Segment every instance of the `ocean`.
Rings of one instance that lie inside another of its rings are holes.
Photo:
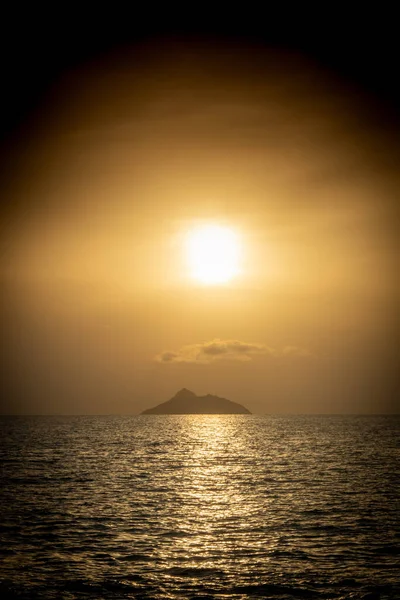
[[[400,599],[399,439],[400,416],[344,416],[192,415],[177,416],[143,415],[139,416],[1,417],[0,532],[0,594],[1,598],[70,599],[80,598],[113,599],[238,599],[256,598],[283,599]]]

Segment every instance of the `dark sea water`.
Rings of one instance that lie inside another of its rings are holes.
[[[1,419],[0,538],[0,596],[6,598],[68,599],[79,598],[184,598],[359,599],[400,598],[399,445],[400,417],[283,416],[147,416],[55,417],[10,417]]]

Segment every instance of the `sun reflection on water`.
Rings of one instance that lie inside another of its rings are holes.
[[[259,552],[265,557],[265,538],[261,535],[258,544],[253,534],[251,547],[246,548],[246,538],[252,529],[252,522],[260,516],[260,504],[256,494],[252,494],[252,487],[249,481],[252,477],[251,467],[247,463],[250,448],[245,447],[251,442],[240,428],[242,417],[230,417],[223,415],[206,415],[186,418],[184,435],[187,452],[182,456],[179,483],[177,487],[176,510],[174,514],[175,527],[174,556],[176,567],[185,563],[185,568],[206,569],[227,569],[227,558],[231,557],[232,565],[248,561],[249,554],[256,556]],[[252,452],[252,467],[257,469]],[[264,507],[269,503],[267,497]],[[169,550],[168,560],[172,558]]]

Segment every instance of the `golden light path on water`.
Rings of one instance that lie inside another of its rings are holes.
[[[278,545],[281,536],[279,529],[266,540],[259,521],[267,516],[272,497],[260,495],[257,477],[265,469],[265,460],[262,455],[254,456],[254,451],[260,448],[256,439],[252,439],[245,425],[246,418],[226,415],[186,415],[182,421],[182,438],[179,442],[187,449],[182,457],[176,489],[176,511],[174,517],[175,536],[173,553],[178,571],[172,573],[171,577],[176,577],[183,559],[185,565],[184,576],[187,569],[215,570],[226,571],[229,561],[232,569],[231,576],[233,582],[235,577],[233,567],[241,563],[245,569],[250,557],[263,563]],[[171,548],[159,557],[171,563]]]

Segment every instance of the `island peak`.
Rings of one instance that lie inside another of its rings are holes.
[[[190,390],[186,388],[182,388],[175,394],[174,398],[187,397],[196,397],[196,394]]]
[[[251,414],[249,410],[240,404],[211,394],[203,396],[198,396],[187,388],[183,388],[177,392],[173,398],[154,407],[143,411],[142,414]]]

